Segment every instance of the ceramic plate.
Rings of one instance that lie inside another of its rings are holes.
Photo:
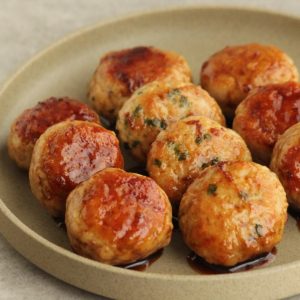
[[[85,101],[88,83],[101,55],[107,51],[140,45],[150,45],[179,52],[185,56],[193,70],[194,80],[197,84],[200,66],[208,56],[227,45],[254,42],[277,45],[291,56],[300,70],[300,19],[265,12],[234,9],[206,8],[193,7],[143,14],[95,26],[77,33],[61,41],[35,57],[15,74],[5,85],[0,94],[1,107],[0,120],[0,212],[0,231],[15,248],[35,265],[66,282],[94,293],[120,299],[197,299],[201,298],[228,299],[251,299],[280,298],[300,293],[300,234],[295,220],[290,217],[287,224],[282,243],[277,248],[276,260],[268,266],[258,269],[234,274],[212,275],[197,274],[188,264],[186,258],[189,251],[184,245],[178,232],[175,232],[171,245],[165,249],[162,256],[144,272],[133,271],[106,265],[79,256],[70,251],[65,231],[57,225],[32,196],[28,182],[27,173],[18,169],[8,157],[6,146],[6,140],[10,124],[17,115],[25,109],[50,96],[62,96],[67,95]]]

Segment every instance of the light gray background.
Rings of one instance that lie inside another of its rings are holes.
[[[36,53],[63,36],[85,26],[108,19],[136,12],[168,7],[200,4],[205,5],[242,6],[263,8],[300,17],[300,0],[230,0],[127,0],[18,0],[0,0],[0,85],[23,63]],[[40,270],[22,257],[0,236],[0,299],[104,299],[73,287],[58,280]]]

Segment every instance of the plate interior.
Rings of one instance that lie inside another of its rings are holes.
[[[34,231],[51,242],[66,249],[70,249],[65,231],[54,222],[34,198],[30,191],[27,172],[19,170],[8,157],[6,146],[6,141],[10,124],[23,110],[34,105],[39,101],[52,96],[70,96],[86,102],[87,85],[99,61],[99,57],[107,51],[142,45],[152,45],[163,49],[176,51],[182,54],[188,61],[192,69],[195,84],[199,82],[199,71],[202,64],[210,55],[228,45],[240,44],[254,42],[276,45],[291,56],[300,70],[300,41],[299,37],[300,27],[300,21],[296,19],[260,12],[229,9],[184,9],[144,15],[140,17],[134,17],[86,30],[49,49],[26,66],[5,88],[0,95],[1,106],[0,119],[0,197],[17,218]],[[169,274],[197,274],[188,265],[186,259],[189,250],[185,247],[178,231],[175,231],[171,245],[166,248],[162,256],[145,272]],[[282,243],[277,248],[277,256],[275,261],[265,269],[291,262],[300,261],[300,234],[295,220],[289,216]]]

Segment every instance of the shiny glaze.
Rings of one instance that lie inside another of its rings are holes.
[[[269,264],[275,260],[277,252],[277,248],[273,248],[272,252],[262,254],[258,256],[236,265],[231,267],[226,267],[224,266],[211,264],[205,261],[204,259],[192,252],[187,256],[187,260],[192,269],[201,274],[209,275],[220,274],[233,273],[246,271],[263,266]]]
[[[300,189],[300,146],[294,146],[290,148],[289,148],[287,152],[282,159],[280,167],[278,171],[280,177],[282,181],[283,179],[285,189],[288,194],[291,193],[299,193]]]
[[[25,110],[16,121],[15,125],[15,129],[19,136],[23,142],[31,143],[35,143],[36,141],[45,130],[52,125],[62,121],[69,120],[81,120],[99,123],[99,118],[97,114],[85,104],[75,100],[66,97],[60,98],[52,97],[44,101],[40,102],[34,107],[30,109]]]
[[[252,139],[256,140],[272,149],[280,134],[282,134],[287,128],[300,121],[300,84],[295,82],[289,82],[281,84],[273,84],[262,87],[245,99],[244,105],[248,111],[246,115],[242,117],[239,121],[242,125],[243,131],[247,132],[247,139],[251,140]]]
[[[70,192],[81,182],[87,179],[96,172],[108,167],[123,167],[123,158],[119,148],[119,143],[115,135],[110,131],[94,123],[84,122],[74,124],[70,123],[59,131],[52,134],[47,140],[47,145],[44,149],[42,160],[42,168],[46,175],[50,189],[49,194],[64,200]]]
[[[266,168],[249,162],[226,162],[205,169],[195,181],[191,184],[181,200],[179,214],[179,225],[185,241],[188,247],[211,263],[229,266],[248,259],[262,253],[270,251],[281,239],[286,219],[286,209],[287,205],[284,191],[275,175]],[[217,188],[211,193],[209,189],[210,184]]]
[[[166,209],[166,204],[160,191],[156,183],[148,177],[141,176],[115,169],[108,169],[95,175],[95,182],[91,188],[87,191],[83,198],[81,214],[88,230],[94,232],[108,243],[112,243],[119,249],[127,249],[133,247],[132,249],[137,249],[138,245],[145,243],[145,238],[149,242],[157,237],[163,228]],[[138,253],[133,253],[138,257]]]
[[[132,270],[139,271],[143,271],[145,270],[153,264],[156,260],[160,258],[163,253],[163,249],[160,249],[146,258],[126,265],[120,265],[119,267]]]
[[[164,53],[155,49],[151,47],[134,47],[136,48],[126,49],[118,52],[114,52],[107,55],[101,60],[101,64],[102,63],[110,62],[108,72],[111,76],[117,79],[124,84],[126,88],[123,95],[128,96],[132,94],[136,89],[147,83],[152,81],[165,72],[165,69],[169,62],[168,59]]]
[[[273,72],[280,72],[290,74],[290,78],[286,78],[289,80],[296,79],[294,74],[283,63],[288,63],[284,53],[280,50],[274,47],[257,44],[249,44],[240,46],[227,47],[211,56],[208,61],[203,64],[200,77],[202,86],[210,92],[210,85],[215,84],[223,84],[228,83],[228,86],[233,88],[229,88],[227,95],[228,100],[227,104],[229,107],[236,108],[237,102],[243,100],[251,90],[261,84],[265,85],[272,82],[271,77]],[[215,96],[213,92],[211,96]]]

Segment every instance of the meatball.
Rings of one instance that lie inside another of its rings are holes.
[[[108,53],[101,58],[100,63],[95,72],[90,84],[89,89],[88,96],[97,111],[102,115],[112,121],[116,119],[118,113],[125,101],[129,99],[133,92],[145,84],[155,80],[175,82],[191,82],[191,71],[185,59],[176,53],[168,51],[164,51],[151,47],[136,47]]]
[[[65,210],[65,202],[68,195],[79,183],[86,180],[96,172],[108,167],[118,167],[123,168],[123,158],[119,148],[119,143],[114,133],[95,123],[83,121],[65,121],[49,127],[40,137],[35,145],[30,166],[29,177],[31,189],[36,198],[43,204],[51,215],[55,217],[59,217],[64,216]]]
[[[247,95],[249,91],[256,87],[274,83],[282,83],[288,81],[298,81],[298,72],[291,58],[279,49],[273,46],[262,45],[258,44],[248,44],[239,46],[227,47],[211,56],[203,65],[200,76],[202,87],[208,91],[212,97],[214,97],[220,105],[225,115],[229,118],[233,118],[236,107]]]
[[[193,116],[181,120],[176,123],[171,124],[167,130],[161,132],[153,143],[149,152],[147,163],[147,168],[151,177],[162,187],[170,199],[175,211],[178,206],[182,196],[191,182],[193,181],[204,168],[222,161],[227,161],[242,160],[250,161],[251,157],[250,153],[246,145],[240,136],[232,130],[224,127],[212,120],[202,116]]]
[[[237,131],[245,140],[253,156],[253,159],[258,162],[264,164],[269,164],[271,157],[272,150],[278,138],[287,128],[300,121],[300,83],[290,82],[280,84],[273,84],[258,88],[251,93],[249,95],[238,107],[236,111],[236,115],[233,124],[233,129]]]
[[[173,227],[172,222],[172,211],[168,198],[162,189],[150,178],[138,174],[128,173],[120,169],[108,168],[97,173],[73,190],[67,199],[66,218],[67,233],[73,249],[79,254],[107,264],[118,265],[127,264],[146,257],[169,244]]]
[[[288,129],[278,140],[273,150],[272,156],[271,163],[270,167],[278,176],[281,182],[285,189],[289,203],[294,209],[300,210],[300,171],[299,173],[300,165],[300,123],[297,123]]]
[[[32,108],[26,110],[12,123],[8,139],[8,151],[11,158],[16,162],[18,166],[25,169],[29,169],[33,149],[37,140],[46,129],[52,125],[65,120],[81,120],[99,123],[99,118],[97,114],[85,104],[67,97],[59,98],[52,97],[44,101],[40,102]]]
[[[142,162],[145,162],[151,145],[160,131],[165,130],[170,124],[188,116],[197,115],[202,115],[213,119],[223,125],[225,125],[225,120],[220,108],[213,98],[210,97],[209,94],[198,86],[191,84],[172,85],[156,81],[146,85],[135,92],[132,96],[124,105],[120,111],[117,123],[117,128],[119,132],[119,136],[122,141],[128,144],[133,155]]]
[[[180,204],[179,215],[179,225],[186,244],[197,254],[212,264],[227,266],[232,266],[257,256],[271,251],[274,246],[280,242],[287,218],[287,202],[284,190],[276,175],[267,168],[252,162],[225,162],[208,168],[201,172],[198,177],[189,187],[184,195]]]

